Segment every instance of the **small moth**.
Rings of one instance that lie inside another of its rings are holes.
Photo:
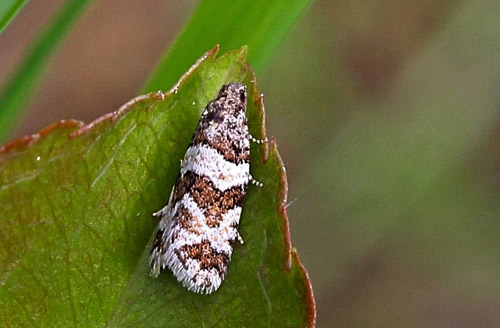
[[[168,266],[179,282],[189,290],[200,294],[209,294],[217,290],[226,276],[234,245],[237,240],[243,242],[237,230],[242,210],[242,204],[249,181],[259,185],[250,175],[250,140],[261,142],[252,138],[249,133],[246,116],[247,91],[244,85],[237,83],[231,83],[222,87],[217,97],[206,106],[182,161],[180,171],[166,206],[153,215],[160,217],[159,227],[154,241],[150,257],[151,275],[156,278],[162,269]]]

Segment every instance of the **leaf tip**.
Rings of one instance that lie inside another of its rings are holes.
[[[241,46],[239,49],[236,50],[240,53],[241,57],[242,57],[246,59],[248,54],[248,46],[246,45]]]
[[[210,58],[210,59],[214,59],[218,53],[220,48],[219,44],[216,44],[214,47],[206,52],[198,59],[196,61],[181,77],[173,87],[164,94],[169,94],[176,93],[179,88],[194,72],[203,62]]]

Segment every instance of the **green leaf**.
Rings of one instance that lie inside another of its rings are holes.
[[[41,32],[31,50],[24,59],[0,94],[0,141],[5,140],[9,133],[16,124],[26,106],[51,55],[60,43],[66,33],[82,11],[85,6],[91,0],[71,0],[64,5],[56,16],[47,27]]]
[[[147,92],[162,90],[171,86],[191,64],[196,58],[197,54],[202,53],[219,43],[222,52],[248,45],[249,51],[248,61],[258,73],[264,65],[265,65],[282,39],[289,31],[295,22],[313,1],[311,0],[291,0],[287,1],[279,0],[255,0],[251,1],[243,0],[234,0],[232,1],[202,1],[194,14],[179,36],[160,62],[154,74],[153,73],[142,91]]]
[[[266,145],[252,145],[251,173],[265,185],[260,188],[250,185],[245,202],[240,228],[245,244],[236,246],[227,277],[218,291],[208,296],[195,294],[182,287],[167,269],[156,279],[150,277],[147,260],[157,222],[151,214],[165,204],[179,169],[179,164],[204,105],[215,96],[223,83],[244,82],[249,90],[248,117],[251,134],[259,138],[264,137],[263,109],[253,74],[246,62],[246,47],[215,59],[217,49],[208,52],[165,97],[156,92],[137,97],[117,110],[85,126],[73,120],[57,123],[34,135],[4,146],[0,153],[0,264],[0,319],[7,326],[35,325],[40,326],[83,326],[88,327],[161,326],[178,327],[207,325],[212,326],[258,326],[301,327],[315,325],[314,302],[307,275],[291,247],[285,210],[286,180],[283,166],[273,141],[269,153]]]
[[[4,0],[0,2],[0,35],[6,27],[24,6],[29,0]]]

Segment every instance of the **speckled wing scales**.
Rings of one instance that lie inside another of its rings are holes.
[[[151,273],[156,278],[162,269],[168,267],[182,284],[190,291],[205,294],[209,294],[217,290],[226,276],[235,241],[240,238],[237,230],[242,210],[242,204],[248,184],[251,180],[249,163],[250,153],[250,138],[246,117],[246,105],[247,95],[245,86],[238,83],[231,83],[222,87],[217,97],[206,106],[181,164],[180,173],[173,188],[168,204],[157,213],[161,218],[150,257]]]

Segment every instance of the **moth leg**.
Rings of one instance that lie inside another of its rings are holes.
[[[168,212],[168,208],[169,206],[167,205],[165,206],[161,209],[158,211],[153,213],[152,216],[155,217],[161,217],[166,213]]]
[[[268,142],[268,141],[267,137],[263,139],[257,139],[253,137],[253,136],[249,134],[248,137],[249,140],[258,144],[262,144]]]
[[[251,134],[247,134],[249,135],[247,136],[249,140],[258,144],[262,144],[268,142],[268,141],[267,137],[263,139],[258,139],[254,138]],[[249,178],[250,183],[251,183],[257,186],[258,187],[262,187],[263,185],[263,183],[255,179],[250,175]]]
[[[263,185],[263,183],[258,181],[259,180],[254,179],[251,175],[249,178],[250,183],[251,183],[258,187],[262,187]]]
[[[162,208],[158,211],[153,213],[153,217],[160,217],[162,220],[170,210],[171,205],[173,197],[175,185],[175,183],[171,191],[168,203]]]
[[[244,244],[244,241],[242,237],[238,231],[237,234],[236,238],[240,244]]]

